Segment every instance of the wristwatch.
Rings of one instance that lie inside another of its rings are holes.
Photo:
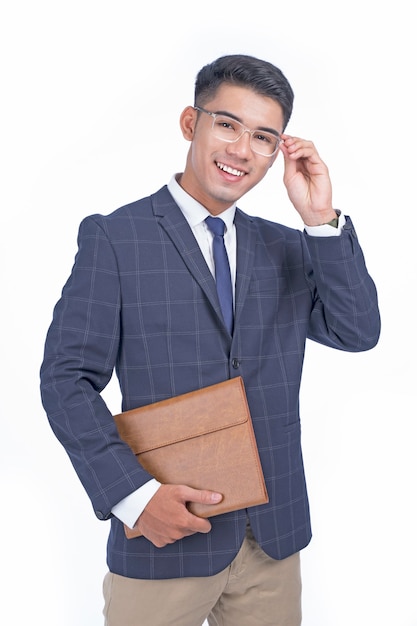
[[[339,217],[341,213],[341,211],[337,209],[335,209],[335,211],[337,214],[337,216],[330,221],[324,224],[328,225],[333,226],[331,227],[337,228],[339,223]]]

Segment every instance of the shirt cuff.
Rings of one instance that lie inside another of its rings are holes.
[[[133,528],[137,520],[150,500],[155,494],[161,485],[156,479],[151,479],[141,487],[126,497],[113,507],[111,511],[115,517],[116,517],[130,528]]]
[[[338,236],[341,234],[342,229],[346,222],[345,216],[342,214],[340,214],[339,219],[338,226],[336,227],[326,224],[315,226],[310,226],[304,225],[305,230],[308,235],[313,236],[321,237]]]

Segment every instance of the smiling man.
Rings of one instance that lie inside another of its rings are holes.
[[[47,339],[41,373],[42,399],[53,430],[66,449],[99,519],[112,519],[107,552],[108,571],[104,583],[106,626],[200,626],[206,618],[211,626],[298,626],[301,622],[301,582],[299,553],[312,539],[300,439],[299,392],[306,339],[310,339],[336,349],[355,352],[371,349],[378,341],[380,326],[376,291],[350,218],[333,208],[329,173],[312,142],[285,134],[293,103],[293,92],[283,73],[270,63],[245,55],[230,55],[203,67],[196,79],[194,104],[186,107],[180,117],[181,133],[190,144],[185,168],[156,193],[106,215],[89,216],[80,224],[79,247],[72,273],[55,308]],[[223,494],[194,488],[190,485],[160,484],[140,466],[128,446],[120,440],[113,418],[100,395],[115,370],[120,382],[124,411],[239,376],[243,377],[270,503],[202,520],[187,509],[189,502],[218,503]],[[284,185],[304,227],[301,231],[259,218],[250,217],[236,207],[239,199],[262,180],[280,154],[284,160]],[[137,537],[127,540],[124,524],[136,531]],[[327,379],[318,390],[325,398]]]

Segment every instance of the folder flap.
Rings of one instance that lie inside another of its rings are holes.
[[[242,378],[238,377],[217,384],[125,412],[114,416],[115,421],[121,437],[132,449],[135,454],[139,454],[216,431],[225,429],[248,421],[249,413]]]

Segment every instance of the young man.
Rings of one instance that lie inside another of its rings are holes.
[[[338,349],[352,351],[370,350],[378,341],[380,326],[376,292],[350,219],[333,209],[330,176],[313,143],[283,133],[292,112],[293,92],[282,72],[269,63],[244,55],[225,56],[204,67],[197,75],[194,106],[187,106],[179,118],[183,135],[190,145],[185,169],[158,192],[105,216],[90,216],[81,223],[75,266],[56,307],[47,338],[41,374],[43,402],[54,432],[65,447],[100,519],[111,519],[104,610],[107,626],[199,626],[205,621],[226,626],[298,626],[301,622],[301,593],[299,551],[310,542],[311,532],[300,442],[298,400],[305,343],[308,338]],[[100,395],[116,367],[126,410],[239,376],[244,379],[270,503],[203,520],[189,513],[187,502],[217,503],[222,495],[184,485],[160,485],[138,463],[130,449],[120,440],[112,417]],[[285,164],[284,182],[293,205],[305,226],[303,232],[245,214],[236,207],[237,201],[264,177],[281,151]],[[224,240],[229,264],[229,305],[217,293],[212,227],[205,218],[219,215],[225,224]],[[140,531],[142,536],[126,540],[123,523]],[[322,394],[331,382],[323,380]]]

